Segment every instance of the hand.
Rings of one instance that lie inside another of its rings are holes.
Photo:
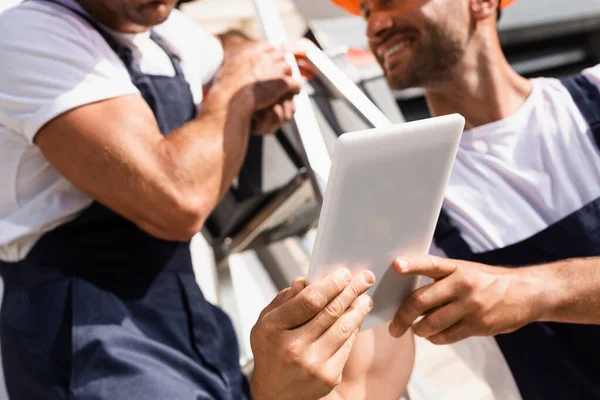
[[[219,95],[223,93],[232,93],[238,105],[250,109],[253,113],[270,108],[285,98],[298,94],[301,89],[300,83],[291,77],[291,68],[285,59],[284,53],[267,44],[257,44],[241,52],[237,55],[225,60],[221,69],[216,77],[210,92]]]
[[[255,124],[253,134],[258,135],[272,134],[286,122],[292,120],[295,112],[295,106],[292,98],[283,99],[281,103],[276,104],[269,109],[263,110],[255,114],[254,119]]]
[[[423,275],[435,279],[433,283],[416,290],[403,302],[390,326],[390,335],[398,337],[411,327],[416,335],[427,339],[434,344],[450,344],[472,336],[490,336],[514,331],[537,318],[539,311],[536,306],[540,291],[539,279],[529,273],[529,268],[514,269],[495,267],[469,262],[445,259],[432,256],[421,256],[412,258],[400,258],[393,263],[396,271],[402,275]],[[425,317],[415,324],[414,321],[421,316]]]
[[[299,400],[320,399],[332,391],[341,381],[341,374],[349,356],[363,319],[372,308],[372,301],[364,292],[373,285],[375,278],[371,272],[366,271],[353,277],[347,269],[339,269],[328,276],[306,287],[305,281],[295,281],[291,287],[279,293],[272,303],[264,309],[251,333],[251,345],[255,360],[255,367],[251,382],[252,398],[258,400],[276,399],[281,400],[292,399]]]

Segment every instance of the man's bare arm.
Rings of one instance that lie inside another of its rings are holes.
[[[434,283],[418,289],[408,297],[398,311],[390,328],[392,335],[401,335],[411,326],[414,334],[426,338],[434,344],[447,344],[456,342],[472,336],[490,336],[512,332],[530,323],[539,321],[587,324],[600,324],[600,257],[571,259],[529,267],[513,268],[490,266],[478,263],[427,256],[399,258],[394,265],[398,273],[405,275],[424,275],[434,279]],[[415,323],[420,316],[424,317]]]
[[[168,240],[185,240],[200,230],[205,220],[237,174],[244,157],[252,114],[269,107],[290,92],[298,92],[299,86],[289,77],[289,68],[280,53],[263,46],[251,50],[229,61],[218,76],[197,117],[165,137],[161,136],[152,112],[141,96],[135,95],[111,99],[83,106],[62,114],[44,126],[38,133],[35,140],[45,156],[54,167],[77,187],[90,194],[93,198],[124,216],[152,235]]]
[[[397,340],[390,336],[386,324],[359,334],[343,373],[342,383],[328,396],[323,400],[363,400],[367,399],[390,400],[397,400],[405,394],[414,363],[414,342],[411,330]]]

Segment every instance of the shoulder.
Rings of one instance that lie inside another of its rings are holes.
[[[73,69],[86,65],[91,68],[99,59],[108,59],[113,62],[116,56],[110,47],[98,32],[86,21],[81,17],[57,5],[41,2],[27,1],[0,14],[0,51],[3,61],[0,66],[0,81],[6,78],[5,74],[18,74],[22,67],[26,69],[22,72],[32,73],[36,69],[41,70],[43,65],[51,65],[61,61],[64,65],[68,62],[72,63]]]
[[[107,98],[136,92],[132,85],[127,71],[118,57],[98,32],[79,16],[59,6],[41,2],[27,1],[0,14],[0,52],[2,59],[0,66],[0,123],[14,131],[23,134],[31,140],[41,126],[59,114],[75,107]]]
[[[33,46],[51,45],[53,40],[60,38],[71,38],[71,43],[85,42],[93,38],[94,31],[87,22],[77,15],[57,5],[43,2],[27,1],[7,10],[0,15],[0,44],[12,43],[18,45],[28,43]]]

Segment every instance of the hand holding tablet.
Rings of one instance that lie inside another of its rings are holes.
[[[366,269],[373,271],[378,281],[367,293],[373,298],[374,308],[364,321],[363,330],[390,321],[401,303],[417,286],[418,278],[398,275],[390,264],[398,257],[426,254],[430,246],[465,122],[462,116],[456,114],[377,129],[348,133],[337,139],[307,279],[311,282],[323,277],[341,265],[357,272]]]

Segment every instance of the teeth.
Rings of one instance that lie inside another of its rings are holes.
[[[409,41],[404,41],[395,45],[386,51],[384,55],[387,58],[407,47],[409,47],[410,43]]]

